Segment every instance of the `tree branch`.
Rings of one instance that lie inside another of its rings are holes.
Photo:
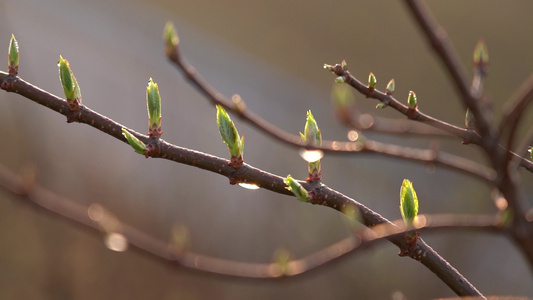
[[[498,180],[496,186],[508,202],[509,207],[514,215],[511,235],[528,260],[531,268],[533,268],[533,242],[530,237],[533,232],[533,226],[526,220],[524,207],[526,201],[518,182],[518,175],[515,169],[509,167],[511,156],[519,156],[514,154],[509,154],[510,149],[502,147],[499,143],[499,136],[502,134],[497,132],[497,128],[491,123],[492,114],[488,107],[484,105],[478,90],[469,89],[469,83],[467,73],[459,58],[448,39],[445,30],[439,25],[425,5],[419,0],[405,0],[406,4],[414,18],[438,56],[445,66],[461,96],[464,104],[473,113],[475,120],[475,126],[481,137],[481,146],[487,154],[491,163],[496,171]],[[522,159],[522,164],[527,160]]]
[[[483,142],[488,145],[497,143],[495,136],[495,130],[490,123],[490,112],[486,106],[482,105],[480,99],[474,95],[470,89],[470,82],[468,74],[455,50],[447,38],[447,34],[443,27],[439,25],[429,10],[423,2],[419,0],[406,0],[405,2],[418,26],[422,31],[435,52],[440,58],[459,92],[466,107],[470,109],[475,117],[476,127],[485,139]]]
[[[154,157],[159,157],[194,166],[222,174],[230,178],[230,180],[235,169],[230,166],[223,168],[214,168],[213,165],[223,164],[222,162],[209,155],[173,145],[161,139],[150,138],[91,110],[86,106],[81,106],[80,110],[74,113],[69,110],[66,102],[60,98],[28,83],[19,77],[12,77],[5,73],[0,71],[0,82],[8,82],[4,85],[7,91],[17,93],[29,99],[47,107],[67,117],[68,122],[78,122],[87,124],[120,140],[127,143],[121,132],[122,127],[126,129],[146,144],[151,143],[153,147],[159,148],[160,153],[151,155]],[[240,116],[263,131],[283,142],[294,147],[310,149],[317,149],[329,153],[342,153],[346,154],[363,153],[373,153],[412,161],[425,164],[431,164],[454,169],[466,174],[475,176],[489,183],[495,178],[492,170],[484,166],[457,156],[436,151],[405,147],[377,142],[368,140],[355,142],[323,141],[321,148],[303,143],[299,137],[290,134],[269,123],[248,110],[243,110]],[[206,93],[212,102],[232,108],[221,94],[209,88]],[[188,75],[198,82],[202,80],[194,73]],[[257,184],[265,183],[263,178],[257,177],[255,178]]]
[[[440,129],[462,139],[463,143],[468,144],[474,144],[483,147],[481,140],[481,136],[474,131],[458,127],[427,115],[417,110],[413,112],[404,104],[392,96],[375,89],[373,90],[369,89],[367,85],[356,79],[348,70],[344,70],[339,64],[331,66],[333,73],[344,78],[345,82],[364,95],[370,98],[376,99],[398,111],[410,119],[424,123]],[[529,160],[522,158],[520,162],[520,165],[533,173],[533,163]],[[511,151],[506,150],[515,158],[521,157],[521,156]],[[498,145],[498,149],[502,150],[504,146]]]
[[[67,116],[68,122],[79,122],[87,124],[120,140],[126,142],[121,133],[121,129],[125,128],[141,140],[154,148],[151,156],[163,158],[190,165],[223,175],[230,179],[230,183],[235,184],[241,182],[256,184],[263,188],[282,194],[293,195],[286,188],[283,178],[266,172],[246,164],[237,170],[228,164],[228,160],[170,144],[161,139],[154,139],[138,133],[108,118],[97,113],[82,105],[79,110],[73,113],[69,109],[65,101],[28,83],[17,77],[13,78],[2,72],[0,76],[1,81],[7,80],[8,90],[18,93],[29,99]],[[383,223],[390,223],[387,219],[354,200],[335,191],[318,182],[300,182],[304,187],[315,195],[311,203],[325,205],[342,212],[348,206],[356,207],[361,215],[363,223],[367,226],[372,226]],[[420,249],[420,253],[426,253],[426,257],[419,261],[435,273],[453,290],[460,295],[482,295],[466,279],[420,239],[417,245]],[[392,237],[388,239],[402,249],[406,244],[405,239],[397,237]]]
[[[85,229],[91,228],[97,233],[108,234],[119,234],[123,236],[129,245],[142,254],[160,261],[173,263],[194,270],[218,275],[229,276],[247,279],[275,279],[281,277],[292,277],[312,274],[315,271],[332,265],[340,260],[385,240],[396,240],[403,239],[405,234],[417,231],[431,233],[444,230],[463,229],[478,231],[495,232],[502,232],[501,220],[495,216],[455,215],[420,215],[414,229],[406,230],[403,224],[403,220],[398,220],[393,223],[385,223],[369,228],[361,228],[346,238],[300,259],[293,259],[286,262],[286,267],[277,262],[264,264],[233,261],[196,253],[187,249],[176,249],[171,242],[166,242],[156,239],[145,233],[120,221],[113,216],[101,216],[97,218],[91,217],[91,209],[99,204],[93,204],[88,207],[75,203],[68,199],[56,195],[32,182],[19,177],[0,165],[0,187],[12,195],[25,200],[23,203],[35,206],[49,213],[53,216],[59,216]],[[420,252],[421,259],[431,260],[432,252]],[[109,230],[103,220],[113,218],[113,230]],[[464,290],[458,294],[467,294],[472,287],[466,284],[458,288]],[[427,251],[425,244],[421,241],[419,251]]]
[[[294,147],[319,150],[329,153],[372,153],[419,162],[419,163],[439,165],[454,169],[466,174],[473,175],[485,181],[490,182],[495,179],[494,172],[486,167],[471,161],[450,154],[442,153],[437,154],[436,151],[411,148],[394,145],[386,144],[368,140],[352,142],[351,143],[335,141],[322,141],[322,146],[320,147],[303,143],[299,137],[291,134],[283,130],[263,119],[254,113],[232,102],[204,81],[194,68],[187,63],[177,50],[166,54],[170,61],[184,74],[185,78],[205,96],[210,101],[216,105],[221,105],[226,108],[235,112],[238,116],[270,136],[277,140]],[[453,134],[458,134],[458,132],[467,132],[465,130],[424,115],[420,115],[429,123],[442,124],[437,127]],[[399,108],[404,106],[391,97],[396,101]],[[477,136],[469,133],[469,139]]]
[[[507,144],[507,149],[512,149],[515,138],[517,128],[523,114],[523,113],[533,97],[533,74],[531,74],[520,86],[506,103],[503,109],[503,116],[500,125],[500,141],[503,135],[508,128]],[[520,149],[516,150],[520,152]]]
[[[353,129],[361,131],[370,131],[380,133],[395,135],[413,135],[427,137],[453,137],[450,133],[444,131],[424,124],[415,122],[410,120],[385,118],[366,113],[362,114],[357,112],[347,118],[339,119],[340,122],[350,129]]]

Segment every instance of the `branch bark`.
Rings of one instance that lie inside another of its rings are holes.
[[[125,128],[148,145],[152,145],[155,149],[153,157],[159,157],[190,165],[226,176],[230,179],[230,183],[234,184],[239,182],[254,183],[263,188],[282,194],[293,195],[287,189],[282,177],[271,174],[246,164],[237,170],[228,164],[228,160],[223,159],[207,154],[173,145],[161,139],[154,139],[138,133],[106,117],[91,110],[85,106],[80,106],[79,110],[73,113],[68,108],[66,101],[34,86],[17,77],[13,78],[5,73],[0,73],[0,80],[7,81],[8,91],[15,92],[27,98],[66,116],[69,122],[78,122],[87,124],[122,141],[127,142],[121,133],[121,129]],[[470,295],[483,296],[479,291],[443,258],[434,251],[420,238],[417,244],[417,250],[420,256],[413,257],[432,271],[458,295]],[[347,206],[357,207],[363,222],[366,226],[373,226],[384,223],[391,224],[387,219],[358,202],[318,182],[300,182],[304,187],[315,195],[313,204],[321,204],[343,212]],[[401,249],[406,247],[405,238],[393,236],[388,239]]]

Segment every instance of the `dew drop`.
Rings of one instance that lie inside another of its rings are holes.
[[[260,187],[258,185],[250,183],[246,183],[240,182],[242,183],[238,183],[238,185],[246,189],[255,190],[260,189]]]
[[[315,162],[321,159],[324,155],[323,151],[319,150],[310,150],[302,149],[299,151],[299,155],[305,160],[309,162]]]

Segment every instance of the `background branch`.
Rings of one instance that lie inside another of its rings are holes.
[[[339,64],[332,66],[333,72],[338,76],[345,78],[345,82],[354,88],[362,94],[375,99],[379,100],[383,103],[393,108],[413,120],[419,121],[449,133],[462,139],[465,144],[475,144],[483,147],[480,137],[475,131],[464,129],[429,116],[417,110],[414,115],[410,112],[408,107],[393,97],[377,90],[370,91],[367,85],[357,80],[348,70],[343,70]],[[520,165],[533,173],[533,162],[522,157]],[[521,157],[521,156],[509,150],[510,155],[514,157]]]
[[[422,31],[435,52],[443,63],[446,69],[450,75],[455,86],[458,90],[466,107],[470,109],[475,117],[476,126],[482,137],[494,137],[494,130],[490,124],[490,114],[487,108],[481,104],[481,101],[473,95],[470,89],[470,82],[468,74],[458,55],[449,41],[445,29],[440,26],[424,3],[418,0],[406,0],[405,2],[418,26]]]
[[[226,164],[221,160],[205,154],[170,144],[161,139],[156,141],[91,110],[86,105],[74,114],[69,110],[65,101],[60,98],[34,86],[18,77],[14,78],[9,77],[6,73],[0,71],[0,82],[8,81],[7,91],[14,92],[66,116],[68,120],[87,124],[120,140],[127,143],[126,139],[122,135],[121,128],[126,129],[147,144],[150,143],[159,148],[160,153],[151,156],[167,159],[223,174],[231,179],[234,169]],[[475,176],[487,182],[494,180],[494,175],[492,170],[474,162],[446,153],[386,144],[368,140],[361,142],[351,142],[323,141],[323,147],[317,147],[305,144],[296,135],[292,135],[280,129],[248,111],[244,111],[240,113],[246,120],[277,139],[292,146],[311,149],[318,149],[330,153],[373,153],[403,159],[407,159],[418,163],[439,165],[460,171],[467,174]],[[212,101],[218,104],[227,105],[221,94],[210,88],[204,91]],[[256,184],[268,188],[269,183],[264,181],[260,176],[253,179]],[[198,82],[202,82],[193,72],[187,76]],[[279,181],[282,191],[285,185]],[[275,192],[281,192],[279,187]]]
[[[409,120],[384,118],[366,113],[362,114],[362,113],[357,112],[352,114],[346,119],[338,120],[350,129],[355,129],[361,131],[369,131],[394,135],[414,135],[428,137],[452,137],[452,135],[442,130],[429,126]]]
[[[508,152],[510,149],[503,150],[499,143],[496,127],[491,124],[492,115],[487,106],[482,102],[477,87],[473,92],[469,87],[466,72],[451,44],[448,40],[445,30],[439,25],[425,5],[420,0],[405,0],[407,5],[421,29],[450,74],[455,85],[458,89],[464,103],[474,114],[476,129],[480,134],[482,143],[481,145],[498,174],[499,181],[497,187],[506,199],[514,215],[512,230],[513,237],[533,268],[533,244],[528,237],[533,231],[532,227],[525,218],[525,209],[526,203],[524,195],[518,181],[516,169],[507,167],[510,161]]]
[[[514,142],[518,125],[522,118],[524,112],[533,97],[533,73],[520,86],[506,103],[503,110],[503,114],[499,131],[501,136],[507,132],[507,149],[512,149]],[[503,140],[502,136],[499,140]],[[517,151],[521,151],[520,147]]]
[[[4,78],[4,80],[12,80],[8,85],[8,90],[16,92],[36,102],[67,116],[68,121],[75,121],[87,124],[124,142],[125,138],[120,133],[122,128],[125,128],[144,142],[155,149],[151,155],[157,157],[168,159],[218,173],[230,178],[230,183],[234,184],[239,182],[254,183],[266,189],[280,193],[289,194],[282,177],[276,176],[250,166],[246,164],[236,170],[224,160],[210,155],[172,145],[160,139],[152,139],[131,130],[83,106],[73,114],[68,109],[65,101],[55,96],[37,88],[19,78]],[[424,258],[412,257],[417,259],[435,273],[453,290],[460,295],[481,295],[477,289],[472,285],[454,268],[420,239],[417,245],[421,253],[425,254]],[[367,226],[372,226],[383,223],[389,223],[389,221],[356,201],[328,188],[320,183],[316,184],[302,182],[306,189],[314,193],[313,204],[322,204],[342,212],[348,205],[357,207],[361,215],[363,223]],[[389,240],[401,249],[405,247],[405,239],[392,236]]]
[[[416,229],[407,230],[403,229],[403,220],[398,220],[393,223],[383,223],[372,228],[361,227],[353,235],[311,254],[299,259],[292,259],[286,262],[287,270],[283,271],[284,266],[277,262],[269,263],[251,263],[235,261],[200,254],[177,245],[170,239],[167,243],[159,240],[129,225],[122,222],[106,212],[100,212],[98,218],[90,216],[97,214],[90,211],[100,204],[93,204],[87,207],[55,194],[41,187],[33,181],[31,174],[21,178],[0,165],[0,187],[13,196],[22,199],[24,204],[31,205],[49,213],[53,217],[61,217],[84,229],[91,229],[102,235],[121,234],[127,243],[140,253],[158,261],[173,263],[194,270],[219,275],[236,277],[246,279],[273,279],[281,277],[299,276],[303,274],[310,274],[317,270],[330,266],[341,258],[345,258],[350,254],[366,249],[381,241],[388,240],[402,239],[405,234],[416,231],[431,233],[443,230],[456,229],[495,232],[501,231],[500,220],[492,216],[420,215]],[[113,226],[107,226],[105,219],[113,219]],[[114,251],[125,251],[124,247]],[[111,227],[115,230],[107,230]]]

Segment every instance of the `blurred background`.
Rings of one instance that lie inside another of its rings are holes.
[[[145,89],[150,76],[158,83],[163,101],[163,139],[177,145],[223,157],[229,156],[216,128],[215,109],[192,88],[166,60],[161,35],[166,20],[173,20],[179,33],[181,52],[206,80],[226,96],[238,93],[252,111],[289,132],[303,131],[306,111],[311,108],[326,140],[346,140],[347,129],[336,123],[329,96],[335,77],[323,69],[323,63],[334,64],[345,58],[352,73],[364,82],[371,71],[377,76],[379,90],[393,77],[396,81],[396,98],[405,100],[410,89],[417,93],[420,110],[458,126],[464,125],[464,111],[442,67],[399,1],[228,1],[24,0],[3,0],[0,4],[0,44],[7,51],[11,32],[19,41],[21,59],[19,73],[22,78],[56,95],[63,95],[56,66],[60,54],[68,60],[80,84],[85,105],[139,132],[147,132]],[[17,172],[29,164],[37,167],[39,184],[82,205],[99,203],[121,220],[162,240],[169,240],[173,225],[187,226],[192,250],[208,255],[247,262],[270,262],[276,249],[286,248],[296,257],[307,255],[347,236],[351,232],[344,216],[331,209],[305,204],[289,197],[263,190],[251,191],[229,185],[227,178],[192,167],[156,159],[144,159],[128,146],[86,125],[65,123],[65,117],[14,94],[0,93],[0,163]],[[94,234],[26,206],[2,191],[0,195],[0,299],[389,299],[400,292],[409,300],[454,296],[453,292],[426,268],[410,259],[397,257],[398,249],[386,242],[305,278],[271,282],[238,280],[207,275],[169,266],[131,251],[120,253],[106,249],[103,235]],[[399,188],[404,177],[412,180],[420,199],[420,213],[495,213],[488,186],[478,180],[450,171],[372,155],[327,156],[322,161],[324,183],[355,199],[390,219],[401,218],[398,208]],[[533,69],[532,2],[488,2],[429,1],[429,7],[445,27],[464,63],[470,66],[473,47],[479,38],[484,38],[490,50],[490,74],[485,85],[494,102],[494,111],[499,114],[503,104]],[[451,232],[424,236],[425,240],[485,294],[533,296],[532,274],[521,254],[508,239],[495,235]],[[234,117],[240,133],[246,135],[245,162],[269,172],[305,179],[307,166],[295,149],[282,145]],[[483,162],[483,154],[474,146],[464,146],[456,139],[441,141],[441,149]],[[428,147],[430,140],[366,133],[367,138],[417,147]],[[390,109],[375,110],[376,101],[355,95],[359,110],[382,116],[403,118]],[[532,174],[522,172],[527,195],[533,193]],[[532,120],[530,110],[524,119]]]

